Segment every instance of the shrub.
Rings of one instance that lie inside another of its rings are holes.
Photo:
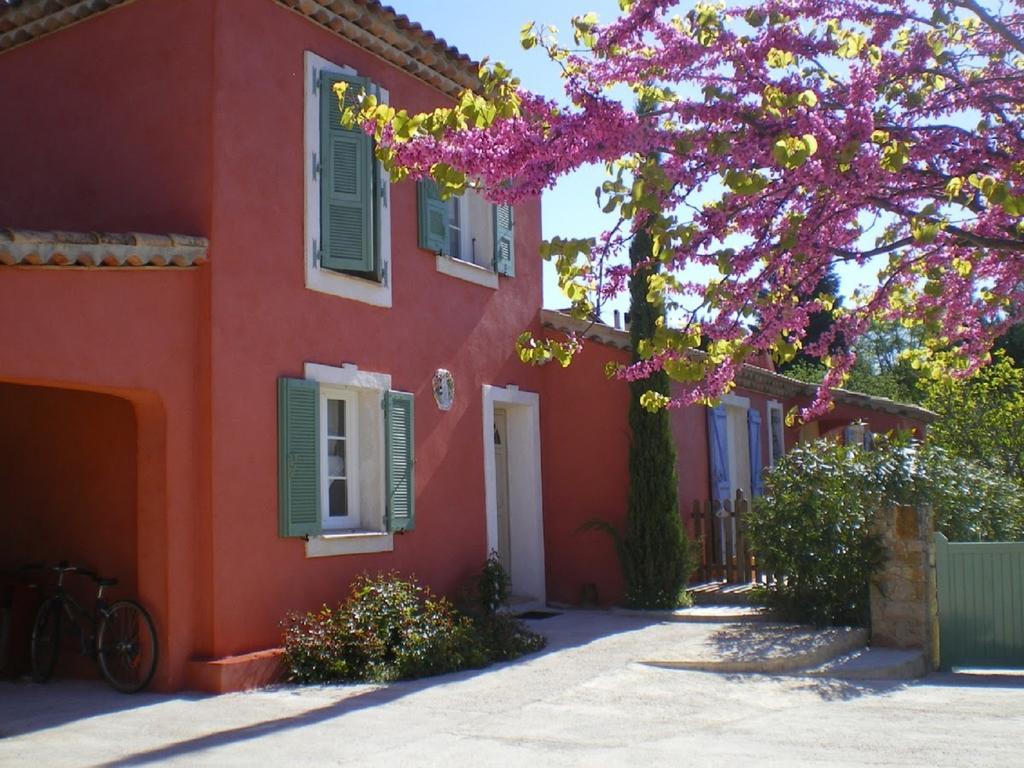
[[[493,615],[507,602],[511,585],[510,580],[496,552],[492,551],[489,555],[476,581],[476,600],[479,611],[482,615]]]
[[[762,570],[782,576],[766,593],[766,601],[788,618],[822,624],[866,624],[869,618],[868,589],[870,574],[880,565],[883,556],[878,539],[872,532],[872,521],[883,504],[931,505],[937,529],[951,540],[1024,540],[1024,494],[1016,482],[976,463],[953,455],[938,447],[879,437],[872,452],[823,440],[797,447],[767,473],[767,496],[757,500],[747,521],[747,531]]]
[[[756,501],[747,520],[747,532],[761,569],[783,577],[766,593],[767,602],[786,618],[820,624],[866,624],[868,617],[868,578],[882,560],[880,541],[871,529],[872,516],[882,498],[874,474],[858,457],[858,449],[824,441],[796,447],[768,473],[768,495]]]
[[[284,659],[289,680],[305,683],[376,681],[382,682],[427,676],[483,666],[492,661],[510,659],[542,648],[546,641],[508,614],[480,611],[480,615],[471,617],[456,610],[447,599],[433,595],[430,590],[393,572],[372,577],[364,574],[355,580],[349,598],[334,611],[326,605],[317,611],[287,616],[284,623]],[[508,581],[495,558],[477,579],[482,594],[485,580],[492,586]],[[496,592],[487,590],[487,605],[492,605]]]
[[[298,682],[383,681],[412,678],[483,666],[488,659],[472,621],[456,611],[446,599],[435,597],[427,588],[393,573],[372,578],[366,575],[358,577],[348,600],[333,611],[325,606],[320,611],[286,618],[285,627],[285,662],[291,679]]]
[[[506,605],[511,584],[508,576],[496,552],[491,551],[474,583],[474,588],[468,596],[466,611],[472,618],[490,660],[495,661],[509,660],[542,649],[546,644],[545,638],[529,629],[510,613],[500,611]]]
[[[952,541],[1003,541],[1024,540],[1024,489],[1016,480],[978,462],[958,456],[939,446],[912,444],[890,441],[874,454],[869,454],[863,459],[874,465],[886,498],[899,503],[931,505],[937,529]]]

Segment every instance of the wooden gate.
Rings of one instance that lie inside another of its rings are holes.
[[[937,533],[935,541],[940,635],[940,667],[946,670],[959,666],[994,667],[1024,667],[1024,543],[950,543],[941,533]]]
[[[697,579],[705,582],[720,581],[732,584],[742,584],[763,580],[764,575],[758,572],[755,559],[748,546],[745,536],[744,523],[749,507],[749,503],[740,489],[734,500],[694,502],[692,518],[699,556],[696,572]]]

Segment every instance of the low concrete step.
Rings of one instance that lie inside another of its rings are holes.
[[[646,660],[641,663],[663,668],[730,673],[794,673],[819,666],[864,646],[867,640],[867,631],[860,628],[838,627],[824,629],[782,624],[763,624],[744,627],[726,627],[710,635],[702,645],[685,649],[676,659]]]
[[[763,607],[744,605],[698,605],[693,607],[670,610],[637,610],[611,607],[610,612],[619,615],[655,619],[668,622],[694,622],[717,623],[767,622],[774,620],[772,614]]]
[[[801,674],[842,679],[908,680],[923,677],[928,673],[928,663],[924,653],[919,650],[906,650],[886,648],[869,647],[859,649],[806,670]]]
[[[706,583],[692,584],[687,589],[695,602],[698,606],[708,605],[718,606],[723,605],[754,605],[753,598],[755,591],[755,584],[748,583],[734,584],[724,582],[715,581]]]

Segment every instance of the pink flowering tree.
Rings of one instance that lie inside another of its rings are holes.
[[[740,7],[666,0],[620,0],[621,17],[603,24],[592,13],[573,19],[572,45],[560,43],[552,31],[530,23],[521,30],[523,47],[541,49],[561,69],[567,98],[562,104],[525,91],[501,64],[481,68],[481,86],[449,107],[415,116],[363,97],[359,114],[347,114],[375,134],[378,156],[394,178],[432,176],[446,195],[475,186],[493,201],[514,201],[541,193],[570,171],[595,162],[608,170],[595,203],[618,222],[592,240],[551,239],[543,247],[578,318],[592,317],[595,305],[624,290],[631,269],[626,254],[635,231],[649,232],[651,247],[647,298],[666,318],[639,351],[643,359],[614,373],[631,381],[662,369],[678,383],[673,401],[651,391],[646,407],[713,401],[729,390],[742,363],[767,352],[783,362],[802,350],[823,360],[829,371],[808,417],[829,407],[829,389],[840,385],[856,359],[854,351],[828,352],[837,333],[849,351],[874,319],[923,327],[926,345],[913,353],[913,366],[962,376],[986,361],[991,340],[1024,313],[1024,1],[1002,0],[999,13],[978,0],[769,0]],[[809,316],[830,306],[832,298],[812,291],[831,266],[852,261],[876,271],[878,282],[846,299],[829,334],[804,347]],[[579,341],[524,338],[519,353],[526,361],[568,360]]]

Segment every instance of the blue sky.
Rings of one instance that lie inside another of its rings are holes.
[[[496,3],[482,3],[478,0],[391,0],[391,5],[476,60],[486,57],[507,63],[528,90],[556,99],[563,94],[558,68],[537,48],[525,52],[520,45],[520,28],[528,21],[556,25],[561,40],[571,40],[570,17],[594,10],[603,22],[619,15],[618,0],[512,0]],[[594,237],[614,223],[609,215],[602,214],[595,204],[594,190],[603,179],[603,168],[587,168],[561,179],[555,188],[543,195],[543,237]],[[844,295],[848,295],[857,285],[873,279],[873,269],[853,266],[838,269]],[[546,307],[566,306],[567,302],[558,288],[552,267],[545,264],[544,303]],[[628,299],[623,297],[608,307],[624,309],[628,306]],[[610,313],[605,313],[605,319],[610,322]]]

